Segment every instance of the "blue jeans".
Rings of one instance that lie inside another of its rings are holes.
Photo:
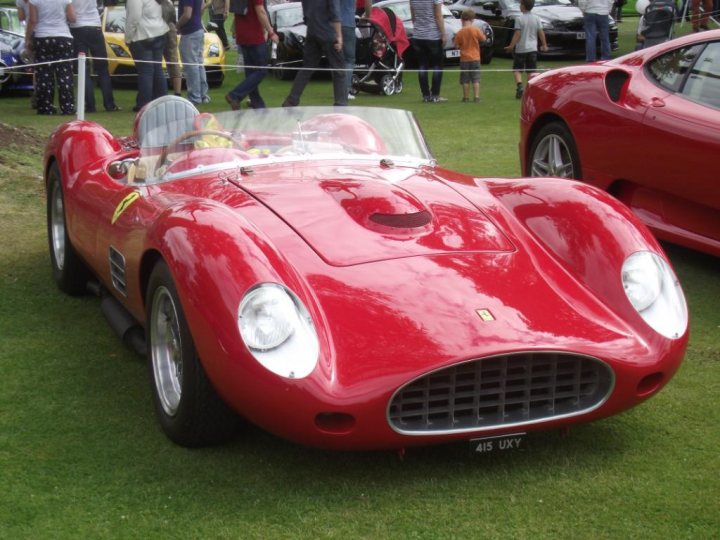
[[[188,100],[196,104],[203,102],[203,99],[208,99],[208,85],[205,72],[203,55],[204,39],[204,29],[201,28],[195,32],[188,34],[184,34],[180,36],[179,49],[185,75],[187,88],[187,96]]]
[[[412,38],[412,44],[418,64],[418,77],[421,91],[423,98],[439,97],[443,73],[443,49],[441,40],[434,40],[418,39]],[[432,70],[431,87],[428,83],[428,70]]]
[[[229,92],[229,95],[238,101],[242,101],[246,96],[249,96],[250,106],[254,109],[265,108],[265,104],[259,92],[259,85],[265,77],[267,73],[267,47],[266,43],[251,45],[240,45],[244,61],[245,79]]]
[[[129,47],[133,58],[136,62],[136,68],[138,75],[138,93],[136,99],[136,109],[140,108],[149,102],[167,94],[167,83],[162,68],[162,55],[166,40],[166,35],[156,37],[130,43]]]
[[[597,60],[596,42],[599,34],[600,37],[601,53],[600,60],[610,60],[609,20],[609,16],[589,13],[584,14],[584,23],[586,35],[586,62],[593,62]]]

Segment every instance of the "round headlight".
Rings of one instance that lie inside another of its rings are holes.
[[[302,378],[310,374],[317,363],[319,352],[319,344],[313,323],[308,311],[296,295],[281,285],[273,283],[265,283],[250,289],[242,300],[238,309],[238,326],[242,338],[253,357],[262,365],[275,374],[289,378]]]
[[[677,339],[686,332],[688,320],[687,306],[679,283],[667,262],[657,254],[649,251],[635,252],[625,260],[622,268],[621,277],[624,289],[629,301],[645,321],[649,325],[657,332],[670,339]]]
[[[250,349],[263,351],[275,348],[282,344],[291,336],[295,326],[296,311],[292,301],[282,288],[271,286],[267,286],[255,289],[245,296],[240,306],[239,320],[240,330],[245,342]]]
[[[622,280],[624,288],[629,300],[638,311],[643,311],[655,302],[660,294],[662,286],[662,269],[656,257],[651,252],[639,252],[632,255],[626,260],[622,270]]]

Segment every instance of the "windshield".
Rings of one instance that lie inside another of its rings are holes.
[[[276,10],[276,16],[275,26],[278,28],[285,28],[294,26],[304,24],[302,5],[298,3],[296,7],[281,9]]]
[[[278,108],[210,113],[199,113],[188,103],[184,110],[174,111],[174,117],[183,119],[167,123],[167,109],[156,113],[152,107],[142,113],[137,123],[137,139],[142,151],[138,166],[142,173],[142,181],[152,182],[165,181],[200,173],[235,168],[256,168],[263,165],[299,161],[341,160],[403,163],[415,166],[430,163],[433,159],[411,112],[395,109],[352,107],[312,107]]]
[[[114,7],[106,9],[105,28],[105,32],[118,33],[124,33],[126,24],[126,10],[122,7]]]

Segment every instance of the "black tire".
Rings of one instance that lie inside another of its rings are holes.
[[[482,49],[481,63],[482,65],[486,65],[490,64],[493,58],[494,54],[494,49],[492,48]]]
[[[176,444],[187,447],[196,447],[222,443],[230,439],[235,435],[239,421],[237,415],[222,401],[209,381],[196,351],[174,282],[166,264],[161,261],[154,268],[149,281],[146,298],[146,329],[148,348],[148,365],[155,410],[164,433]]]
[[[349,93],[354,96],[358,95],[359,91],[360,91],[359,87],[360,83],[360,77],[357,75],[353,73],[351,77],[351,84],[350,88]]]
[[[86,293],[87,285],[90,275],[86,266],[75,251],[70,240],[67,229],[62,181],[60,171],[57,163],[53,163],[48,171],[47,190],[47,219],[48,245],[53,276],[60,290],[69,295],[78,296]]]
[[[293,80],[298,70],[289,68],[287,51],[284,45],[280,42],[277,48],[277,57],[275,61],[276,67],[272,70],[274,77],[278,80]]]
[[[564,123],[556,121],[546,125],[533,137],[527,162],[528,171],[525,172],[529,176],[550,176],[575,179],[582,179],[582,171],[578,151],[572,134]]]

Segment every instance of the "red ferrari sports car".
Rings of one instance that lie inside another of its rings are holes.
[[[616,60],[552,70],[533,78],[525,92],[522,105],[520,154],[523,173],[528,176],[556,176],[579,179],[607,191],[625,203],[662,239],[720,256],[720,187],[717,158],[720,153],[720,29],[684,37],[629,54]]]
[[[393,449],[474,438],[477,450],[515,447],[522,434],[596,420],[632,407],[659,391],[677,371],[688,340],[688,313],[681,288],[658,242],[630,211],[604,192],[580,183],[471,177],[444,169],[434,161],[410,112],[377,108],[298,108],[201,114],[185,99],[168,96],[150,103],[136,117],[133,136],[116,138],[97,123],[75,120],[62,125],[50,137],[45,156],[49,243],[53,274],[61,290],[72,295],[94,290],[113,329],[147,355],[156,411],[163,430],[174,441],[187,447],[218,442],[232,435],[240,417],[298,443],[334,449]]]

